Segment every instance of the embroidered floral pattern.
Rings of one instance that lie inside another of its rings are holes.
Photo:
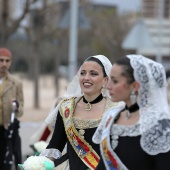
[[[169,146],[170,140],[170,131],[169,127],[170,123],[170,120],[162,120],[157,123],[159,124],[157,124],[149,130],[143,135],[141,140],[141,144],[145,151],[150,153],[151,155],[155,155],[159,153],[160,149],[162,154],[170,150],[170,144]]]
[[[74,117],[73,116],[73,121],[76,128],[79,129],[83,129],[94,128],[98,126],[101,120],[102,119],[90,120],[84,120]]]

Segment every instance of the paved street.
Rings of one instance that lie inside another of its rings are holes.
[[[20,134],[22,141],[22,146],[23,162],[26,159],[27,155],[32,155],[33,153],[32,149],[29,147],[31,140],[30,142],[30,138],[33,134],[35,132],[39,129],[37,128],[40,128],[43,122],[21,122]]]

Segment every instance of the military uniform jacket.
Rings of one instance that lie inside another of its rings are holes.
[[[16,117],[19,117],[23,115],[23,94],[22,83],[15,78],[14,76],[9,73],[8,73],[6,77],[5,84],[3,91],[1,95],[2,101],[2,109],[3,123],[5,128],[7,129],[8,125],[9,121],[10,122],[12,110],[11,103],[12,99],[16,99],[17,100],[19,104],[19,108],[15,113]]]

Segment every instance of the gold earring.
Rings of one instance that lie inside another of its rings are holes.
[[[103,84],[101,92],[104,97],[106,93],[106,86],[104,85]]]

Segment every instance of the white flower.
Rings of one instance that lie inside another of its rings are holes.
[[[38,141],[40,142],[37,142],[34,144],[34,148],[40,153],[44,150],[45,150],[48,144],[47,142],[43,141]]]
[[[24,170],[46,170],[44,162],[48,162],[52,164],[54,168],[54,162],[47,158],[48,157],[40,156],[31,156],[24,162],[23,166]]]

